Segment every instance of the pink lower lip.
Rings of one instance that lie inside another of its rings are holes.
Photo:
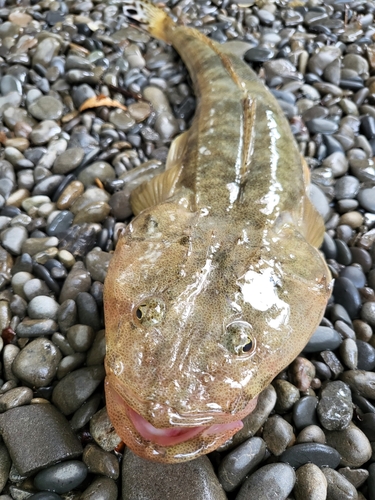
[[[213,434],[219,434],[233,430],[239,430],[244,426],[241,420],[223,424],[214,424],[210,426],[182,427],[156,428],[127,405],[127,413],[135,428],[144,439],[152,442],[161,446],[171,446],[190,440],[200,434],[204,437]]]

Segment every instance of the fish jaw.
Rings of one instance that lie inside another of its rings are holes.
[[[163,463],[176,463],[191,460],[213,451],[229,439],[244,426],[241,419],[256,408],[257,397],[250,401],[246,408],[246,412],[233,416],[234,420],[226,423],[214,423],[210,425],[202,426],[170,427],[156,428],[142,416],[130,407],[126,401],[120,396],[107,377],[105,383],[105,389],[108,415],[119,436],[132,451],[142,458]]]

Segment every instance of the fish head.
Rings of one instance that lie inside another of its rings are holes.
[[[165,203],[141,213],[129,226],[118,244],[105,282],[106,356],[106,395],[108,412],[115,429],[127,445],[144,458],[165,462],[177,462],[191,459],[215,449],[242,427],[242,419],[255,408],[257,396],[279,371],[289,364],[302,349],[318,324],[324,311],[329,289],[329,275],[321,256],[301,238],[292,257],[289,251],[292,236],[278,235],[273,244],[267,246],[259,230],[249,228],[245,238],[243,228],[236,226],[223,228],[222,223],[203,214],[192,212],[175,203]]]

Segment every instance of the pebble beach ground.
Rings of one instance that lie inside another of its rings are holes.
[[[0,499],[165,500],[285,500],[375,500],[375,256],[375,2],[370,0],[300,0],[293,3],[215,0],[175,0],[167,2],[172,14],[219,42],[228,44],[258,72],[280,103],[312,174],[311,196],[327,225],[322,250],[336,282],[324,319],[303,353],[261,394],[256,411],[244,420],[244,428],[218,451],[185,464],[162,465],[144,461],[123,448],[108,419],[103,394],[105,344],[102,299],[103,283],[119,231],[130,219],[129,191],[152,172],[161,171],[172,138],[188,127],[196,104],[186,71],[174,50],[127,23],[120,1],[0,1],[0,354]]]

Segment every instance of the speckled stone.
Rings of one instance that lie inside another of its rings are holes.
[[[134,454],[127,448],[124,453],[122,473],[122,490],[123,500],[152,500],[156,498],[172,498],[176,500],[225,500],[226,496],[215,474],[208,458],[203,456],[193,461],[175,464],[166,464],[154,463],[143,459]]]
[[[294,489],[295,500],[326,500],[327,494],[327,481],[321,469],[313,464],[306,464],[296,469],[296,483]]]
[[[256,498],[263,498],[266,500],[270,500],[273,498],[277,498],[281,500],[286,500],[286,499],[293,488],[296,480],[296,476],[293,468],[286,464],[280,463],[264,465],[254,473],[246,480],[236,498],[236,500],[246,500],[251,497]]]

